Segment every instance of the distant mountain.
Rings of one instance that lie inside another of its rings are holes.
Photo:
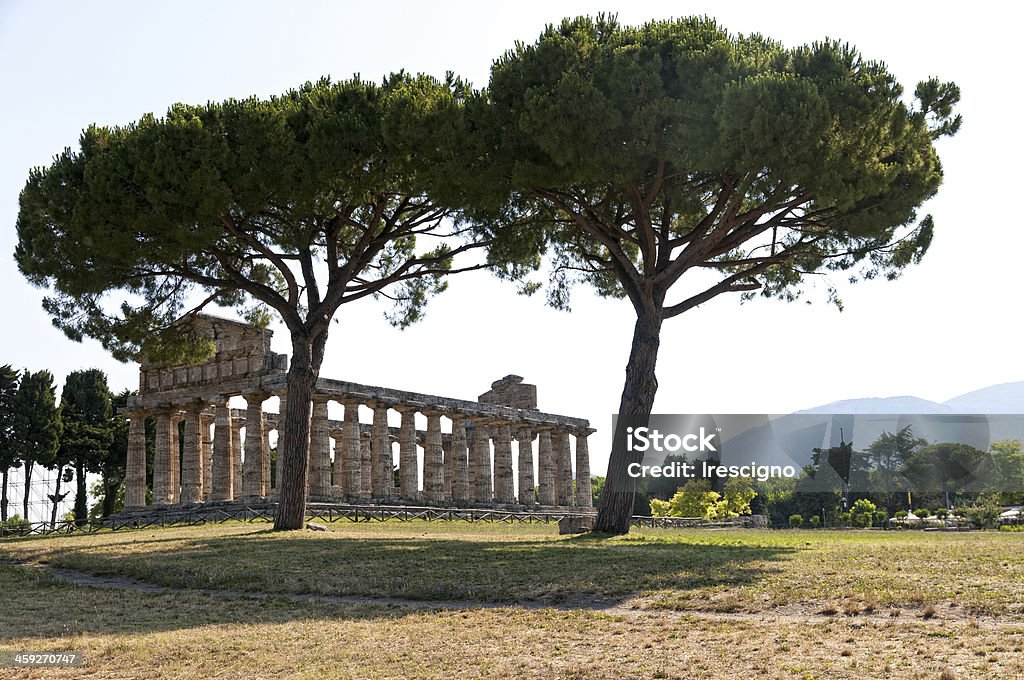
[[[880,398],[875,397],[843,400],[795,412],[809,414],[941,414],[945,413],[962,414],[1024,414],[1024,381],[990,386],[969,392],[940,403],[912,396],[903,396]]]
[[[945,403],[953,412],[960,413],[1015,414],[1024,413],[1024,382],[1013,382],[988,387],[977,390],[949,399]]]
[[[951,413],[950,406],[911,396],[897,396],[899,397],[847,399],[803,410],[797,411],[798,414],[930,414]]]

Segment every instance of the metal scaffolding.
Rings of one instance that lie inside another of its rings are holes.
[[[56,487],[57,472],[37,465],[33,467],[29,486],[28,519],[32,522],[49,522],[52,510],[52,503],[49,497],[53,494]],[[9,518],[15,515],[23,516],[23,501],[25,492],[24,467],[10,470],[7,489],[8,505],[7,511]],[[75,487],[73,482],[61,484],[61,493],[68,493],[58,506],[57,519],[62,520],[67,513],[72,511],[74,506]]]

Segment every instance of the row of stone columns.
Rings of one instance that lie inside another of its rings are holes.
[[[365,404],[374,411],[369,433],[362,432],[358,410],[362,402],[343,398],[344,418],[340,433],[329,433],[326,397],[319,395],[313,403],[310,450],[311,460],[311,495],[357,501],[398,499],[409,502],[432,504],[485,503],[592,507],[589,455],[586,439],[591,431],[546,424],[514,428],[511,422],[401,404],[370,401]],[[397,489],[392,471],[393,453],[387,413],[392,407],[402,415],[398,431],[399,461]],[[423,490],[419,488],[420,471],[415,413],[426,415],[427,425],[423,438]],[[513,478],[513,437],[519,442],[518,462],[518,499]],[[576,484],[574,492],[570,435],[576,438]],[[539,474],[534,474],[533,437],[539,439]],[[449,417],[453,426],[446,439],[441,431],[441,416]],[[329,457],[329,437],[335,440],[333,467]],[[535,480],[539,481],[539,493],[535,493]],[[493,470],[491,443],[493,439]]]
[[[394,499],[425,504],[503,504],[592,507],[589,457],[587,438],[591,430],[547,424],[530,425],[415,406],[374,401],[365,402],[373,411],[372,425],[364,435],[359,419],[360,399],[342,399],[344,418],[340,432],[331,430],[328,414],[329,396],[317,394],[312,401],[309,458],[308,492],[314,500],[364,501]],[[126,501],[127,509],[144,508],[146,468],[144,417],[156,415],[156,435],[153,477],[153,505],[167,505],[270,497],[269,433],[261,405],[267,394],[248,394],[245,419],[232,418],[227,397],[215,404],[212,417],[206,404],[200,403],[148,413],[130,413]],[[400,412],[398,485],[393,474],[392,438],[387,416],[390,407]],[[427,417],[427,427],[423,437],[423,491],[419,489],[418,435],[414,421],[417,411]],[[518,498],[513,477],[513,437],[518,441]],[[450,417],[452,432],[446,439],[441,430],[441,416]],[[570,434],[576,437],[576,473],[574,486]],[[538,440],[538,466],[534,470],[533,439]],[[178,443],[179,423],[184,419],[184,442]],[[244,463],[240,430],[245,426]],[[281,397],[281,414],[285,412],[286,399]],[[335,441],[333,462],[330,441]],[[279,455],[277,477],[281,478]]]
[[[212,416],[208,413],[208,404],[198,402],[182,407],[169,407],[153,412],[134,412],[129,414],[129,433],[125,504],[129,510],[145,507],[146,455],[145,418],[150,415],[156,416],[156,431],[153,470],[153,505],[169,505],[268,497],[270,493],[269,435],[265,425],[262,404],[268,394],[244,394],[247,404],[245,419],[232,419],[227,397],[215,404]],[[246,431],[244,444],[245,460],[243,465],[240,431],[244,425]],[[179,425],[184,420],[184,441],[179,441]],[[211,423],[214,431],[210,438]]]

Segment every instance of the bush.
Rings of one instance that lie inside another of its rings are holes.
[[[5,522],[0,522],[0,536],[11,535],[26,535],[30,533],[32,528],[29,520],[21,518],[19,515],[15,514]]]
[[[906,519],[909,514],[907,510],[899,510],[894,513],[893,517],[897,519]]]
[[[791,527],[795,528],[799,528],[803,523],[803,517],[799,514],[794,514],[789,517],[789,523]]]
[[[875,504],[869,500],[864,498],[856,500],[850,512],[852,525],[859,528],[865,528],[871,526],[876,508]]]
[[[852,517],[851,512],[847,511],[839,514],[838,519],[840,526],[850,526]]]
[[[877,510],[874,515],[874,520],[877,525],[883,527],[887,525],[889,519],[888,514],[885,510]]]
[[[670,515],[671,507],[670,503],[667,501],[659,499],[650,499],[649,503],[650,507],[651,515],[655,517],[665,517]]]
[[[866,513],[851,513],[851,525],[857,528],[868,528],[871,524],[872,518],[872,514]]]
[[[810,528],[818,528],[821,524],[821,519],[819,515],[811,515],[808,519],[808,524]]]
[[[920,508],[913,511],[915,516],[923,520],[932,516],[932,512],[926,508]]]
[[[958,509],[958,514],[964,517],[976,528],[992,528],[998,525],[999,521],[999,517],[1002,512],[1002,508],[994,497],[982,498],[980,503],[970,506]]]
[[[941,520],[945,520],[949,515],[949,510],[945,508],[938,508],[935,512],[936,517]]]

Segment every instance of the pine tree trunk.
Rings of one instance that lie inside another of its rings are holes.
[[[307,495],[308,461],[312,405],[312,399],[319,373],[327,332],[325,328],[314,340],[309,335],[292,332],[292,355],[287,378],[287,398],[283,426],[279,428],[281,435],[278,445],[278,455],[282,456],[281,477],[278,481],[279,497],[274,526],[274,530],[295,530],[304,528]]]
[[[84,524],[88,521],[88,510],[86,480],[86,470],[83,462],[80,461],[76,467],[76,482],[77,484],[75,502],[74,513],[76,525],[80,526]]]
[[[626,450],[626,428],[646,426],[652,411],[658,384],[655,373],[662,319],[658,313],[639,314],[635,325],[631,351],[626,370],[626,378],[620,402],[605,485],[602,493],[594,531],[612,534],[628,534],[632,517],[636,480],[627,473],[629,464],[642,461],[643,452],[630,452]]]
[[[33,463],[27,459],[24,463],[25,470],[24,479],[23,510],[23,518],[29,520],[28,512],[30,493],[31,476]]]
[[[0,522],[6,522],[8,518],[7,510],[8,500],[8,482],[9,470],[5,468],[2,473],[2,490],[0,490]]]

